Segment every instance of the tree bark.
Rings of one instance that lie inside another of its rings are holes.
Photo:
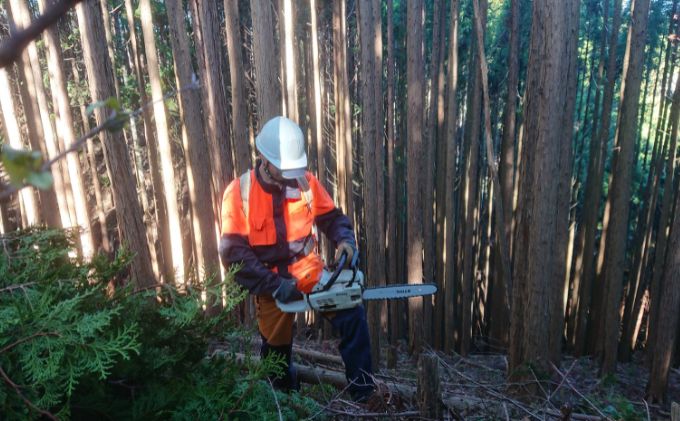
[[[675,213],[673,219],[664,275],[662,290],[660,297],[658,322],[654,352],[647,391],[648,397],[652,402],[662,402],[668,399],[666,395],[669,371],[674,348],[677,340],[679,317],[677,310],[680,305],[680,217]],[[675,193],[676,210],[680,205],[680,194]]]
[[[581,286],[582,275],[576,276],[574,268],[578,265],[581,269],[583,256],[578,255],[579,251],[583,246],[575,241],[572,243],[572,251],[571,258],[567,261],[571,268],[570,277],[571,287],[567,310],[567,342],[570,349],[574,350],[576,338],[576,325],[578,318],[579,297]],[[599,55],[598,72],[596,81],[598,85],[596,89],[595,104],[595,110],[592,125],[589,158],[590,156],[589,166],[594,164],[593,160],[598,152],[596,137],[597,135],[599,114],[598,114],[601,92],[599,84],[603,82],[606,56],[607,34],[607,25],[609,18],[609,1],[605,1],[603,7],[603,22],[600,37],[600,46]],[[581,220],[576,225],[577,233],[582,234],[583,230],[580,226]],[[580,171],[576,176],[580,176]]]
[[[408,217],[407,230],[407,256],[408,284],[418,284],[423,282],[423,276],[422,255],[423,251],[422,210],[422,189],[423,117],[423,0],[409,0],[407,4],[407,26],[409,30],[409,35],[407,41],[407,85],[408,91],[407,128],[407,213]],[[409,347],[412,354],[420,354],[423,344],[423,297],[409,299]]]
[[[211,174],[209,142],[203,131],[201,113],[201,100],[198,90],[188,89],[179,92],[181,117],[184,125],[183,136],[185,159],[187,163],[187,177],[191,206],[194,245],[199,282],[215,279],[219,279],[218,253],[214,227],[214,216],[212,202],[212,193],[210,188]],[[189,87],[192,83],[193,71],[191,64],[190,45],[185,26],[185,15],[181,0],[167,0],[166,5],[176,72],[179,86]],[[209,303],[210,309],[215,303]]]
[[[120,133],[102,132],[101,136],[104,146],[105,157],[110,172],[116,175],[116,180],[112,182],[112,187],[121,241],[135,254],[130,266],[132,279],[136,286],[140,288],[155,284],[148,245],[145,236],[145,228],[135,186],[135,181],[129,160],[129,155]],[[76,6],[84,58],[88,76],[90,94],[93,101],[103,101],[114,95],[113,70],[107,56],[97,53],[105,50],[105,39],[99,6],[94,2],[85,2]],[[98,124],[104,123],[108,117],[109,110],[102,107],[94,111]]]
[[[298,104],[297,83],[296,65],[297,61],[295,46],[295,32],[294,28],[295,14],[292,0],[281,0],[283,8],[282,13],[282,18],[283,22],[280,26],[282,30],[284,50],[284,64],[285,72],[284,77],[285,81],[287,117],[296,122],[301,123]]]
[[[337,162],[336,166],[337,172],[337,196],[339,204],[350,218],[354,220],[354,209],[352,189],[353,160],[352,149],[351,118],[347,62],[345,0],[338,0],[333,2],[333,15],[332,19],[333,33],[334,68],[335,90],[334,94],[335,102],[335,118],[336,126],[335,131]]]
[[[230,138],[230,132],[228,112],[228,104],[225,93],[226,81],[222,79],[226,73],[224,58],[222,52],[222,45],[217,7],[217,1],[207,1],[195,0],[191,2],[194,7],[194,30],[197,40],[196,46],[199,71],[202,83],[205,115],[204,119],[205,129],[210,145],[212,158],[211,163],[213,170],[213,194],[216,206],[220,202],[223,191],[234,176],[234,168]],[[215,207],[215,214],[219,213]]]
[[[0,98],[0,107],[2,111],[3,119],[3,123],[7,131],[9,145],[15,149],[25,149],[22,141],[21,134],[17,120],[16,114],[16,110],[8,75],[6,68],[0,68],[0,92],[4,93]],[[39,223],[39,215],[35,190],[32,186],[19,190],[19,197],[23,203],[23,207],[28,225],[35,225]]]
[[[508,256],[512,256],[512,221],[513,213],[512,200],[514,188],[514,163],[516,123],[516,114],[519,79],[519,0],[510,0],[510,8],[508,24],[510,34],[507,59],[508,63],[508,71],[501,146],[500,165],[500,180],[504,213],[503,217]],[[496,277],[491,288],[491,310],[489,332],[490,339],[502,347],[507,347],[509,328],[509,303],[504,299],[508,290],[507,280],[502,277],[502,267],[497,264]],[[501,258],[496,252],[496,259]]]
[[[251,168],[251,154],[249,150],[249,141],[250,135],[248,123],[248,113],[247,94],[243,76],[245,73],[242,54],[242,39],[240,29],[240,20],[238,6],[238,2],[230,0],[224,0],[227,47],[228,51],[231,88],[232,130],[232,141],[234,149],[234,166],[237,174],[241,174]]]
[[[565,126],[572,116],[566,118],[570,81],[576,79],[568,75],[573,69],[574,52],[572,39],[577,33],[577,22],[573,12],[580,2],[563,2],[559,0],[533,2],[532,25],[526,87],[525,140],[521,153],[517,222],[514,245],[513,300],[512,304],[509,361],[509,378],[523,378],[521,368],[529,365],[544,375],[550,371],[549,362],[558,355],[561,330],[555,331],[555,307],[561,311],[562,302],[557,297],[564,280],[564,273],[557,270],[563,247],[558,241],[565,238],[560,231],[566,230],[566,222],[559,220],[560,193],[564,193],[563,183],[569,183],[564,166],[570,154],[565,149],[571,145],[570,131]],[[546,185],[545,179],[552,180]]]
[[[61,48],[55,27],[46,28],[44,39],[47,47],[48,64],[50,80],[55,96],[56,108],[58,112],[58,133],[63,140],[66,148],[70,147],[76,139],[73,129],[74,125],[71,112],[66,83],[62,67]],[[77,152],[66,155],[66,163],[75,204],[76,221],[80,229],[80,244],[84,258],[88,260],[95,254],[86,194],[83,184],[81,167]],[[39,84],[36,88],[36,92],[43,87],[36,45],[29,44],[28,51],[31,58],[34,75]],[[29,12],[25,4],[18,0],[12,0],[13,11],[21,16],[22,26],[27,27],[30,23]],[[46,106],[46,100],[44,92],[38,92],[39,101],[44,101]]]
[[[256,81],[255,85],[257,97],[259,123],[257,127],[260,128],[270,119],[281,114],[281,94],[280,87],[277,81],[277,66],[272,63],[278,63],[276,56],[276,49],[273,31],[274,25],[270,1],[250,0],[253,29],[253,50]]]
[[[660,308],[657,304],[663,300],[660,287],[662,279],[667,279],[666,274],[668,264],[663,265],[672,249],[668,248],[668,242],[672,223],[673,189],[677,181],[675,176],[678,140],[678,127],[680,116],[680,84],[676,84],[669,120],[670,130],[669,145],[665,168],[664,194],[656,242],[656,255],[653,275],[651,297],[649,334],[651,338],[650,342],[650,350],[654,350],[657,343],[656,336],[662,333],[657,327],[657,323],[661,315]]]
[[[185,260],[180,217],[178,205],[178,197],[175,182],[176,178],[171,149],[160,71],[154,31],[150,0],[140,0],[140,12],[147,65],[152,94],[153,108],[160,159],[160,165],[164,195],[165,195],[168,220],[166,226],[159,227],[168,231],[171,244],[171,256],[165,257],[172,260],[169,265],[173,273],[165,274],[179,284],[183,283],[186,275],[184,266]]]
[[[578,312],[575,329],[574,349],[577,355],[583,355],[586,351],[586,340],[589,321],[595,321],[593,307],[594,286],[595,274],[595,259],[594,255],[596,244],[597,223],[603,187],[604,164],[606,159],[613,102],[613,97],[616,80],[616,49],[621,18],[621,0],[614,0],[614,8],[609,42],[606,72],[607,82],[603,96],[602,117],[596,140],[592,142],[584,200],[582,221],[577,236],[575,258],[574,285],[578,285]],[[591,330],[596,330],[591,322]]]
[[[623,83],[621,93],[621,105],[618,119],[612,175],[609,198],[611,212],[607,238],[605,245],[605,257],[604,276],[606,292],[603,304],[604,326],[604,343],[602,369],[602,375],[610,374],[615,371],[617,356],[617,346],[620,327],[619,306],[622,292],[626,242],[630,199],[630,186],[638,108],[645,49],[645,43],[649,10],[649,0],[635,0],[632,4],[632,18],[624,61]]]
[[[451,13],[450,36],[448,58],[448,75],[446,133],[446,180],[455,180],[456,174],[457,148],[457,125],[458,117],[457,100],[458,78],[458,16],[459,0],[451,0]],[[455,288],[455,256],[454,252],[455,238],[455,194],[452,186],[450,186],[445,197],[445,247],[446,259],[445,263],[444,302],[448,304],[445,308],[444,336],[444,348],[445,352],[451,352],[455,346],[454,327],[456,323],[454,306]]]
[[[359,19],[361,43],[361,58],[360,81],[362,120],[363,171],[364,197],[368,199],[364,204],[367,256],[367,278],[371,285],[385,285],[384,254],[384,242],[380,240],[384,235],[382,220],[384,216],[382,211],[384,207],[382,185],[379,181],[383,176],[382,160],[382,97],[381,93],[382,56],[376,52],[381,50],[381,40],[380,10],[374,8],[374,1],[361,1],[359,5]],[[382,304],[369,304],[369,328],[371,332],[373,361],[375,368],[379,366],[379,346]]]
[[[423,166],[423,236],[424,257],[423,262],[423,277],[428,283],[436,280],[435,264],[436,260],[435,211],[435,173],[437,169],[436,162],[437,133],[438,125],[437,117],[439,94],[439,76],[442,44],[446,44],[442,38],[442,0],[435,0],[433,8],[432,48],[430,58],[429,85],[430,89],[427,98],[425,123],[424,158],[428,164]],[[431,300],[425,298],[423,310],[425,330],[424,335],[425,344],[434,344],[433,309]]]
[[[146,105],[149,101],[146,92],[146,84],[143,76],[146,72],[144,70],[142,52],[138,46],[136,33],[132,0],[125,0],[126,17],[130,36],[130,43],[132,47],[133,59],[138,89],[140,93],[140,102],[143,107],[144,133],[145,143],[148,148],[148,155],[153,191],[155,218],[151,218],[151,237],[150,241],[155,247],[157,239],[159,244],[155,249],[159,274],[165,276],[172,272],[171,261],[171,242],[167,230],[158,228],[168,226],[167,212],[160,171],[157,146],[152,128],[152,112]],[[152,246],[149,250],[155,250]]]
[[[388,0],[387,5],[387,113],[387,205],[386,211],[387,215],[386,229],[387,241],[387,283],[398,283],[397,274],[398,261],[397,244],[397,187],[396,172],[395,105],[395,59],[394,36],[394,7],[393,0]],[[389,312],[390,326],[388,332],[389,341],[391,346],[396,345],[400,330],[401,302],[392,299],[389,303]]]
[[[464,175],[460,201],[462,208],[464,225],[460,227],[460,270],[461,274],[460,285],[461,306],[460,311],[460,352],[464,357],[469,353],[471,345],[472,325],[473,295],[476,254],[474,250],[476,233],[479,228],[479,219],[475,218],[479,188],[478,182],[480,151],[480,140],[482,101],[482,87],[479,48],[475,43],[470,57],[471,81],[468,91],[468,102],[465,125],[464,138]],[[483,32],[486,25],[486,17],[488,10],[488,3],[484,0],[480,6]]]

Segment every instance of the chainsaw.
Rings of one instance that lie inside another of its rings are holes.
[[[347,253],[343,252],[338,261],[336,269],[332,273],[324,268],[321,278],[309,294],[303,294],[303,299],[287,303],[275,301],[281,311],[288,313],[306,312],[312,310],[324,312],[341,310],[360,306],[363,300],[378,300],[401,299],[435,294],[437,290],[436,284],[396,284],[384,286],[365,288],[363,273],[358,268],[358,253],[355,253],[348,269],[343,269],[347,260]]]

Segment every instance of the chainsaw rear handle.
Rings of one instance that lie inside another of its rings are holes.
[[[326,284],[321,291],[328,291],[333,285],[336,281],[343,269],[347,261],[348,256],[346,251],[343,251],[340,256],[336,263],[337,265],[329,280]],[[358,260],[359,254],[357,250],[354,254],[350,263],[350,267],[353,272],[353,281],[355,276],[358,269]]]

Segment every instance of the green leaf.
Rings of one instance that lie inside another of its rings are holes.
[[[42,156],[40,152],[20,149],[15,149],[3,144],[2,153],[2,162],[9,176],[11,184],[17,187],[22,185],[27,178],[33,173],[39,170],[42,163]]]
[[[53,182],[53,178],[51,173],[47,171],[42,172],[30,172],[26,178],[26,181],[30,184],[40,189],[45,190],[52,186]]]
[[[103,107],[107,107],[112,109],[117,112],[119,112],[121,108],[120,103],[116,97],[110,97],[105,100],[95,102],[87,106],[86,111],[87,115],[91,115],[94,111],[96,109]]]
[[[129,113],[124,111],[118,111],[111,115],[105,124],[106,130],[110,132],[114,132],[122,130],[129,121]]]

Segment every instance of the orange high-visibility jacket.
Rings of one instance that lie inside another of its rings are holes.
[[[278,287],[281,277],[304,277],[310,279],[298,279],[300,289],[307,293],[318,279],[322,263],[314,251],[316,243],[312,230],[313,223],[334,242],[346,241],[356,244],[350,220],[335,205],[330,196],[314,176],[307,171],[306,176],[311,192],[311,207],[295,182],[288,183],[283,189],[264,183],[256,169],[250,171],[250,191],[246,203],[241,196],[241,187],[239,177],[232,181],[224,192],[221,212],[222,220],[220,248],[220,258],[227,269],[233,264],[240,264],[241,268],[235,275],[237,282],[254,294],[263,295],[270,294]],[[242,208],[248,206],[247,212]]]

